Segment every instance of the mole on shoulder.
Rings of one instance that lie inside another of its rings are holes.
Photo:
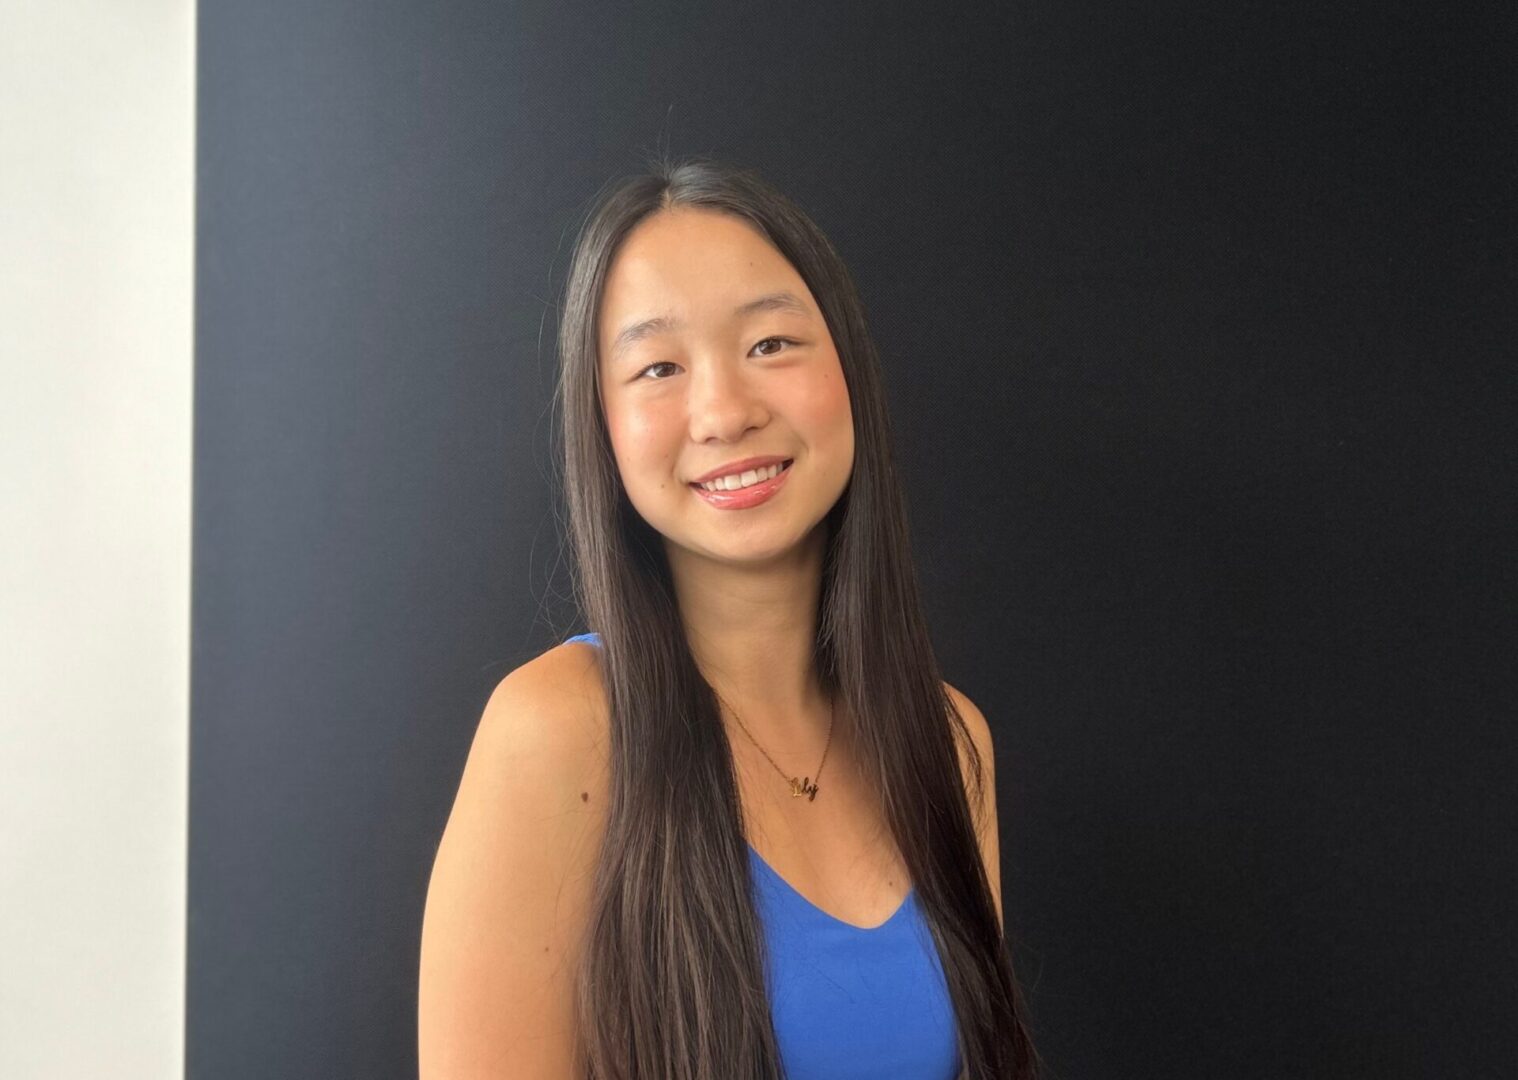
[[[581,794],[582,802],[588,801],[588,792],[582,792]]]

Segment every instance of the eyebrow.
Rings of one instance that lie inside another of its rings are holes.
[[[618,332],[611,346],[612,361],[619,359],[625,351],[644,339],[675,330],[682,324],[681,320],[669,315],[661,315],[633,322]],[[733,312],[733,318],[739,318],[763,311],[786,311],[805,316],[812,314],[809,306],[791,292],[779,291],[763,295],[738,306]]]

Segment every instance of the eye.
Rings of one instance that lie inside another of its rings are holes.
[[[656,368],[668,366],[675,366],[673,362],[665,361],[661,361],[647,366],[638,373],[637,378],[642,378],[648,372]],[[664,381],[660,378],[656,378],[652,381]]]
[[[799,343],[786,337],[771,336],[764,339],[756,343],[755,348],[770,342],[782,342],[788,345],[795,345]],[[766,356],[773,356],[778,354],[775,351],[760,354]]]

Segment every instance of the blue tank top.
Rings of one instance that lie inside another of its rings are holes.
[[[750,843],[748,850],[754,899],[766,939],[766,977],[773,1023],[788,1080],[954,1080],[961,1068],[954,1011],[934,942],[919,906],[915,885],[891,917],[877,927],[863,928],[835,918],[814,905],[771,868]],[[591,632],[566,639],[600,644],[599,636]]]

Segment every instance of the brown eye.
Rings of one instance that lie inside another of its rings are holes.
[[[780,337],[768,337],[755,344],[755,348],[770,342],[781,342],[791,346],[797,343],[791,339]],[[776,352],[765,352],[760,355],[771,356],[776,355]]]
[[[645,374],[655,368],[664,367],[671,367],[675,366],[672,362],[665,361],[652,364],[640,371],[638,377],[640,378]],[[662,379],[656,378],[652,381],[663,381]]]

